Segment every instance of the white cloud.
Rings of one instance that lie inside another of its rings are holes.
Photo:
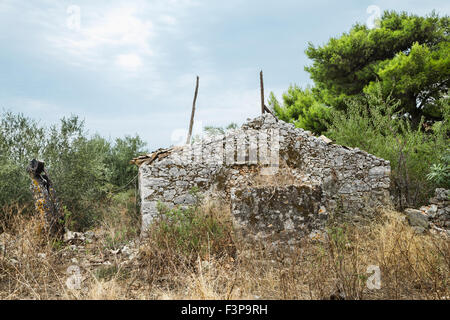
[[[117,56],[116,60],[116,64],[125,69],[129,71],[135,71],[140,67],[143,65],[141,58],[138,55],[134,54],[122,54]]]
[[[52,35],[47,38],[54,48],[58,49],[57,54],[61,54],[71,62],[95,62],[104,63],[109,61],[113,58],[112,53],[126,49],[131,49],[138,54],[146,56],[152,56],[151,41],[155,34],[153,24],[149,19],[142,19],[137,16],[138,12],[138,8],[134,6],[127,6],[109,9],[105,12],[98,12],[93,16],[85,16],[88,10],[81,8],[81,12],[80,27],[79,31],[69,30],[69,28],[63,32]],[[72,18],[68,15],[68,19]]]
[[[159,17],[159,21],[164,24],[172,26],[176,24],[177,23],[177,19],[174,17],[170,15],[162,15]]]

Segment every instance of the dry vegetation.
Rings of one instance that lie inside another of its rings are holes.
[[[125,207],[112,208],[104,217],[104,224],[94,231],[95,236],[91,241],[73,244],[52,241],[43,235],[39,219],[24,216],[18,207],[11,207],[8,221],[4,223],[3,232],[0,236],[0,299],[343,299],[449,299],[450,250],[448,238],[440,234],[416,234],[405,222],[401,214],[390,211],[383,212],[371,225],[330,224],[327,235],[313,239],[307,239],[292,248],[275,248],[262,243],[247,243],[233,233],[228,213],[219,206],[209,203],[192,211],[196,218],[186,220],[180,214],[167,211],[152,227],[149,237],[139,245],[135,243],[137,222]],[[381,290],[369,290],[366,286],[368,265],[378,265],[381,271]],[[69,289],[65,283],[69,277],[68,268],[73,265],[79,266],[81,283],[80,289]],[[116,252],[125,245],[136,252],[130,255]]]

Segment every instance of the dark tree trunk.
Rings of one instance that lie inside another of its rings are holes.
[[[32,181],[31,185],[36,211],[43,219],[45,223],[45,228],[50,236],[60,239],[64,233],[64,215],[58,201],[54,187],[44,167],[44,163],[33,159],[28,166],[27,171],[29,174]]]

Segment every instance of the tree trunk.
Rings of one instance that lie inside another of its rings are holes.
[[[44,163],[33,159],[27,169],[28,172],[32,181],[31,186],[36,210],[43,219],[45,223],[45,229],[50,236],[60,239],[64,236],[64,215],[59,204],[54,187],[44,167]]]

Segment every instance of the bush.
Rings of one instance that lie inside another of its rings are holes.
[[[188,257],[191,256],[196,259],[198,255],[199,257],[207,257],[211,254],[220,254],[226,251],[227,248],[221,245],[228,240],[229,232],[226,225],[224,225],[215,217],[201,211],[196,207],[191,207],[183,209],[177,208],[170,210],[160,206],[160,211],[161,215],[158,221],[158,233],[151,232],[153,236],[162,247],[169,243],[178,253]]]
[[[110,205],[102,210],[101,225],[106,232],[104,236],[104,247],[115,250],[120,248],[134,238],[139,234],[140,216],[137,211],[134,190],[127,190],[129,191],[119,193],[113,196],[110,201]]]
[[[123,187],[133,179],[137,176],[138,170],[137,166],[133,165],[130,165],[130,160],[142,153],[145,153],[144,148],[146,143],[142,141],[140,137],[136,135],[137,136],[125,136],[125,138],[117,138],[114,145],[111,146],[109,154],[106,160],[106,163],[111,173],[110,181],[113,185]]]
[[[224,214],[215,204],[207,203],[200,206],[200,200],[197,195],[197,191],[194,189],[190,191],[197,199],[197,204],[183,208],[177,207],[170,209],[160,203],[158,205],[159,214],[151,226],[149,231],[151,243],[160,250],[168,250],[178,256],[181,256],[185,262],[192,263],[199,257],[203,259],[213,256],[220,256],[231,252],[233,248],[230,246],[232,230],[232,225],[228,215]]]
[[[33,158],[43,160],[62,205],[70,216],[71,227],[80,230],[89,228],[97,224],[101,215],[100,204],[109,201],[107,195],[112,191],[125,191],[135,186],[129,180],[136,176],[137,168],[129,163],[131,159],[139,154],[145,144],[138,136],[118,139],[113,144],[98,135],[90,137],[84,127],[84,122],[77,117],[63,118],[58,126],[54,125],[48,128],[21,114],[15,114],[11,112],[4,112],[0,117],[0,206],[9,205],[13,203],[26,204],[31,202],[30,180],[26,172],[26,167]]]
[[[283,94],[283,103],[282,107],[272,92],[269,99],[269,104],[273,109],[278,118],[286,122],[294,123],[296,127],[311,131],[316,134],[320,134],[326,130],[329,120],[330,110],[331,109],[319,101],[310,88],[302,89],[299,87],[294,85],[289,87],[288,91]]]
[[[31,201],[31,195],[29,186],[30,180],[27,174],[23,168],[9,160],[2,157],[0,160],[0,208],[6,205],[14,203],[25,203]]]
[[[331,119],[331,125],[326,134],[338,143],[352,147],[357,147],[391,162],[391,188],[397,200],[398,207],[417,206],[425,202],[439,184],[426,178],[432,164],[437,163],[449,146],[449,130],[448,117],[443,121],[437,122],[426,132],[423,128],[423,120],[417,129],[413,129],[407,115],[396,112],[399,102],[389,98],[384,99],[380,88],[376,94],[367,94],[362,98],[358,98],[347,100],[347,111],[333,111]],[[448,102],[445,107],[448,115]]]
[[[50,175],[54,182],[55,188],[60,199],[72,214],[73,228],[80,230],[87,228],[95,224],[99,217],[97,205],[107,194],[106,184],[109,180],[110,173],[105,163],[109,145],[97,136],[89,139],[84,129],[84,124],[76,116],[68,119],[62,119],[60,127],[54,126],[50,128],[42,155]]]

